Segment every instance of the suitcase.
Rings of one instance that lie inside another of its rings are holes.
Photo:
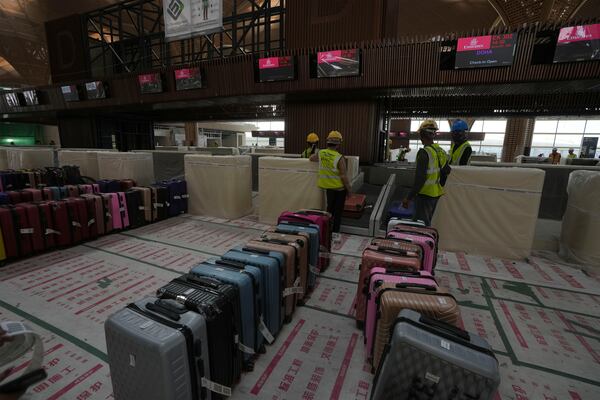
[[[128,179],[124,179],[126,180],[120,180],[119,185],[120,185],[120,189],[119,191],[125,192],[134,187],[135,185],[136,187],[136,183],[134,180]]]
[[[122,229],[122,220],[120,216],[120,211],[118,197],[116,193],[102,193],[101,195],[104,201],[104,206],[106,214],[105,225],[105,230],[107,234],[114,230],[118,230]]]
[[[83,185],[78,185],[79,191],[82,194],[92,194],[93,192],[93,190],[92,185],[88,184],[81,184]]]
[[[56,201],[51,203],[54,228],[58,233],[55,236],[56,246],[61,247],[71,246],[73,243],[73,235],[71,221],[69,213],[69,207],[66,201],[62,200],[60,201]]]
[[[392,223],[392,219],[388,224],[388,232],[393,230],[402,231],[409,233],[415,233],[426,234],[432,237],[435,241],[437,247],[439,240],[439,235],[438,230],[432,227],[427,226],[426,227],[422,221],[415,221],[404,219],[393,219],[394,221],[390,229],[390,224]]]
[[[126,196],[124,192],[118,192],[117,195],[119,206],[120,215],[122,223],[123,229],[129,228],[130,226],[129,213],[128,214],[127,201]]]
[[[9,194],[5,192],[0,192],[0,205],[4,205],[12,203],[11,202],[11,200]]]
[[[153,209],[153,221],[159,221],[168,218],[168,212],[169,204],[168,200],[169,198],[169,194],[167,188],[160,186],[152,186],[151,188],[153,195],[153,202],[154,200]]]
[[[280,263],[280,259],[271,255],[268,251],[251,250],[243,247],[237,247],[225,253],[222,257],[223,260],[230,260],[244,263],[246,265],[252,265],[261,269],[263,282],[264,294],[262,298],[262,312],[263,320],[258,322],[265,326],[260,326],[262,335],[270,345],[279,332],[283,323],[284,305],[282,294],[283,284]]]
[[[120,191],[121,189],[120,182],[116,180],[107,179],[103,180],[99,180],[95,182],[98,186],[101,193],[115,193]]]
[[[4,251],[7,259],[13,259],[19,257],[19,251],[17,231],[14,220],[13,212],[10,206],[2,206],[0,209],[0,228],[2,232]]]
[[[31,189],[24,189],[23,193],[24,192],[30,193],[31,197],[30,198],[28,194],[27,197],[32,199],[27,201],[39,202],[43,200],[42,190],[30,188]]]
[[[356,310],[355,317],[358,328],[364,324],[366,307],[366,297],[368,293],[367,281],[370,274],[371,269],[375,267],[380,267],[398,270],[411,271],[419,271],[421,268],[421,260],[418,253],[414,252],[415,246],[408,243],[398,243],[394,246],[377,245],[370,245],[363,251],[361,261],[355,306]]]
[[[308,226],[300,226],[281,223],[275,228],[275,232],[281,233],[300,234],[304,233],[309,235],[309,256],[307,284],[309,289],[313,289],[316,283],[316,279],[319,274],[319,230],[316,226],[312,227]]]
[[[13,216],[14,225],[16,229],[16,234],[19,256],[22,257],[26,257],[33,254],[33,248],[31,238],[33,231],[33,229],[29,223],[26,209],[21,205],[15,205],[11,207],[10,205]]]
[[[203,386],[203,379],[210,380],[210,362],[207,323],[203,315],[189,310],[172,300],[161,300],[154,297],[147,297],[132,304],[110,316],[105,323],[105,330],[108,358],[114,395],[115,399],[132,400],[184,400],[213,399],[212,395]]]
[[[31,243],[33,253],[43,252],[45,249],[44,232],[42,227],[39,208],[37,204],[29,203],[25,203],[18,205],[24,208],[27,216],[28,226],[30,230],[29,236]]]
[[[142,193],[137,190],[128,190],[125,194],[126,200],[127,210],[129,221],[129,228],[136,228],[141,226],[145,224],[145,209],[142,202]]]
[[[344,207],[344,212],[361,213],[364,211],[366,200],[366,194],[361,194],[354,193],[346,196]]]
[[[366,297],[366,313],[364,329],[364,337],[367,348],[367,357],[371,358],[372,354],[377,308],[376,301],[378,288],[384,283],[403,284],[407,283],[421,285],[433,286],[438,287],[437,282],[433,276],[425,271],[410,272],[389,270],[385,268],[375,267],[370,272],[367,282],[367,287],[368,293]]]
[[[6,192],[10,200],[10,204],[16,204],[21,203],[21,192],[19,191],[10,191]]]
[[[298,257],[296,267],[296,276],[300,278],[299,285],[302,289],[302,292],[298,292],[296,298],[297,302],[301,303],[308,291],[308,270],[309,248],[310,238],[308,234],[301,232],[298,234],[283,233],[277,230],[277,228],[273,228],[263,234],[262,237],[273,241],[278,241],[283,244],[290,244],[296,246]]]
[[[390,205],[388,211],[388,218],[395,218],[406,219],[411,218],[414,214],[414,202],[411,202],[408,208],[404,208],[401,201],[393,201]]]
[[[52,189],[48,187],[44,187],[42,190],[42,196],[44,201],[59,200],[54,198]]]
[[[87,210],[87,205],[85,199],[78,197],[71,197],[63,200],[66,204],[68,211],[69,224],[71,228],[72,238],[72,242],[76,244],[89,239],[89,229],[88,224],[89,220]]]
[[[56,241],[56,236],[61,233],[56,228],[54,223],[53,214],[53,201],[45,201],[37,204],[39,212],[43,239],[44,243],[44,249],[49,250],[54,248],[57,246]]]
[[[241,377],[242,357],[241,352],[237,346],[237,340],[241,327],[239,304],[239,291],[235,286],[227,284],[215,279],[206,277],[198,277],[191,274],[187,274],[176,278],[166,285],[157,290],[157,297],[175,300],[184,305],[190,310],[194,310],[204,315],[207,325],[208,341],[209,345],[210,369],[212,380],[224,386],[231,386]]]
[[[67,191],[68,195],[67,197],[79,197],[80,194],[79,187],[74,185],[66,185],[65,187]]]
[[[399,225],[411,226],[422,227],[426,227],[424,221],[420,220],[414,220],[407,218],[403,218],[391,217],[388,222],[387,228],[386,232],[390,232],[393,228],[394,226]]]
[[[140,192],[141,198],[141,206],[139,206],[143,208],[144,218],[145,223],[151,223],[153,220],[153,211],[152,190],[148,187],[133,187],[132,189]]]
[[[98,210],[98,204],[102,205],[101,199],[97,200],[91,195],[83,194],[80,198],[84,200],[86,208],[87,221],[88,235],[88,240],[93,240],[97,238],[100,234],[98,226],[98,215],[102,216],[103,212]]]
[[[455,297],[434,285],[423,285],[407,283],[398,284],[384,282],[379,287],[375,301],[377,308],[373,348],[373,366],[378,366],[385,346],[390,336],[396,316],[403,308],[410,308],[427,316],[453,325],[457,324],[460,319],[460,311]]]
[[[52,199],[56,201],[57,200],[59,200],[63,198],[61,191],[62,190],[58,187],[55,186],[47,188],[52,192]]]
[[[168,193],[168,204],[169,202],[168,213],[169,217],[177,216],[178,215],[187,212],[187,186],[185,181],[179,180],[169,180],[167,181],[163,181],[156,183],[157,186],[161,186],[167,189]]]
[[[4,245],[4,240],[3,238],[1,228],[0,231],[0,267],[1,267],[5,264],[3,263],[7,258],[6,251]]]
[[[240,350],[244,353],[244,369],[248,371],[253,370],[253,361],[258,353],[264,353],[264,341],[259,329],[262,304],[261,293],[262,289],[262,274],[260,269],[256,267],[235,261],[221,260],[216,259],[204,262],[192,268],[190,272],[192,275],[208,277],[236,286],[239,292],[240,311],[241,319],[241,336],[239,346]]]
[[[95,184],[92,184],[92,191],[94,194],[98,194],[101,193],[100,188],[100,187],[97,183],[93,183]]]
[[[331,248],[331,219],[329,216],[319,214],[315,211],[302,211],[295,213],[286,211],[282,213],[278,219],[278,224],[285,223],[300,226],[309,226],[318,227],[319,231],[320,246],[319,250],[320,254],[319,268],[321,272],[325,270],[329,264],[329,260]]]
[[[386,238],[398,240],[419,245],[422,249],[423,256],[422,269],[434,274],[434,270],[437,259],[437,250],[435,240],[430,236],[417,233],[409,233],[402,231],[393,230],[387,234]]]
[[[477,335],[431,319],[411,310],[405,309],[398,314],[391,329],[391,340],[386,344],[382,361],[379,365],[374,379],[371,400],[448,399],[470,399],[491,400],[495,398],[500,381],[500,376],[498,362],[489,344],[482,338]]]
[[[77,185],[83,182],[82,181],[82,180],[79,166],[63,166],[62,168],[65,181],[66,184],[71,185]]]
[[[245,246],[247,249],[263,251],[275,252],[283,254],[283,266],[282,271],[284,275],[284,286],[282,290],[282,295],[285,303],[284,312],[284,323],[289,323],[295,310],[296,304],[295,294],[297,290],[301,289],[296,287],[299,282],[296,281],[296,271],[297,247],[292,245],[276,243],[263,239],[249,241]]]

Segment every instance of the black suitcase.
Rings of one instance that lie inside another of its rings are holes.
[[[209,345],[209,353],[211,365],[211,380],[230,388],[240,378],[241,374],[243,358],[237,343],[241,332],[241,321],[238,290],[235,286],[224,283],[216,279],[205,277],[198,277],[188,274],[177,278],[157,290],[157,296],[164,299],[173,299],[183,304],[189,309],[202,313],[206,319]]]
[[[169,199],[169,193],[167,188],[163,186],[152,186],[151,188],[153,196],[153,221],[159,221],[168,218],[168,211],[170,206]]]
[[[144,225],[145,221],[145,213],[143,204],[142,199],[142,192],[135,190],[129,190],[125,193],[129,219],[130,228],[136,228]]]

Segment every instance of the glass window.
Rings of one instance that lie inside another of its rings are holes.
[[[481,144],[484,146],[496,145],[503,146],[505,134],[503,133],[486,133],[484,139]]]
[[[535,122],[534,129],[534,133],[555,133],[556,131],[557,126],[558,122],[557,120],[536,120]]]
[[[469,131],[474,132],[483,132],[483,120],[476,120],[472,126],[471,130]]]
[[[483,125],[483,132],[488,133],[488,132],[501,133],[505,133],[507,121],[505,120],[484,120]]]
[[[585,128],[586,122],[585,120],[559,120],[558,122],[557,133],[583,133]]]
[[[534,134],[532,140],[532,147],[539,146],[549,147],[551,148],[554,144],[555,133],[551,134]]]
[[[600,120],[587,120],[585,131],[586,134],[591,133],[600,133]]]
[[[582,134],[557,134],[554,144],[557,148],[562,148],[579,147],[583,136]]]
[[[417,131],[419,127],[421,122],[423,121],[419,120],[412,119],[411,122],[410,128],[411,132],[415,132]]]

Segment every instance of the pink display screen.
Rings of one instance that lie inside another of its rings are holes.
[[[144,74],[138,75],[138,81],[140,85],[141,92],[144,94],[151,93],[159,93],[163,92],[161,75],[158,73],[153,73],[149,74]]]
[[[182,90],[197,89],[202,88],[202,84],[201,73],[200,68],[194,67],[196,68],[191,68],[179,69],[175,70],[175,76],[176,90]]]
[[[508,66],[512,65],[517,36],[514,32],[509,34],[479,36],[459,38],[457,44],[455,67],[456,69],[469,68]]]
[[[570,62],[596,60],[600,60],[600,24],[592,24],[590,25],[582,25],[567,27],[560,29],[558,37],[553,62]]]
[[[285,56],[281,57],[276,57],[258,58],[258,73],[257,80],[260,82],[265,82],[289,80],[295,79],[295,65],[294,58],[290,56]]]
[[[322,78],[327,77],[355,76],[360,75],[360,51],[357,49],[349,49],[347,50],[336,50],[321,52],[317,52],[317,77]]]

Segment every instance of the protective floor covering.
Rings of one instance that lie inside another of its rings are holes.
[[[103,328],[106,317],[133,300],[146,295],[202,260],[215,256],[260,234],[267,226],[259,224],[253,216],[234,221],[184,216],[128,232],[111,235],[75,248],[41,255],[0,268],[0,319],[24,320],[44,337],[46,351],[45,362],[49,378],[29,390],[27,399],[112,399]],[[441,253],[438,264],[438,279],[460,300],[463,326],[484,336],[493,346],[501,365],[502,383],[497,399],[600,399],[600,275],[590,276],[560,261],[551,253],[539,253],[527,262],[515,262],[458,253]],[[355,326],[352,314],[361,251],[369,242],[370,238],[344,235],[343,242],[335,247],[331,266],[323,273],[305,306],[298,309],[292,322],[286,325],[277,339],[257,361],[254,371],[244,375],[234,391],[233,399],[368,399],[373,377],[365,359],[362,333]],[[17,363],[16,373],[26,367],[26,363]]]

